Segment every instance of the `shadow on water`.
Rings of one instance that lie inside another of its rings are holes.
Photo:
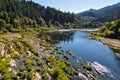
[[[62,42],[60,41],[67,42],[72,42],[73,40],[73,36],[75,33],[75,31],[57,31],[50,33],[45,33],[51,37],[51,39],[55,40],[56,42],[57,43]]]
[[[61,32],[54,32],[52,35],[52,37],[55,41],[56,39],[58,44],[60,41],[68,42],[72,42],[73,40],[73,36],[75,32],[76,31],[68,31],[64,32],[60,31]]]

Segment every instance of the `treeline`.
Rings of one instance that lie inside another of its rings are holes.
[[[99,32],[103,34],[100,36],[111,38],[120,39],[120,19],[118,19],[118,20],[110,22],[106,22],[104,26],[100,28]]]
[[[0,25],[1,29],[5,27],[9,30],[10,26],[13,28],[25,28],[26,26],[33,27],[43,27],[47,26],[45,27],[55,26],[62,27],[64,26],[69,27],[70,24],[75,22],[76,18],[74,15],[74,13],[67,12],[63,12],[59,10],[53,9],[55,8],[41,6],[40,4],[35,3],[31,1],[23,0],[0,0]]]

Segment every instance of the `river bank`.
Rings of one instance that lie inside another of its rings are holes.
[[[3,34],[0,35],[0,46],[1,44],[0,51],[1,51],[0,58],[0,66],[1,64],[0,71],[0,79],[27,79],[32,80],[30,79],[39,80],[49,80],[53,79],[64,80],[75,80],[74,77],[80,79],[85,80],[81,78],[83,78],[83,75],[86,74],[89,79],[91,79],[91,77],[88,77],[92,75],[92,79],[93,78],[97,78],[88,70],[87,71],[85,67],[84,71],[83,69],[84,73],[81,71],[79,72],[75,67],[77,66],[73,66],[68,59],[68,55],[74,58],[76,58],[74,54],[65,52],[58,46],[56,46],[56,41],[52,39],[50,35],[52,31],[53,33],[54,31],[54,29],[46,28],[47,29],[39,28],[28,28],[28,29],[20,31],[21,32],[12,33],[10,32]],[[88,71],[90,72],[89,75],[88,75],[87,75]],[[84,66],[87,66],[85,63]],[[79,63],[78,63],[79,65],[81,64]],[[80,74],[81,72],[81,76]]]
[[[99,28],[94,29],[90,29],[85,28],[81,29],[59,29],[61,30],[57,29],[54,31],[75,31],[73,30],[85,31],[91,32],[99,30],[97,29]]]
[[[58,51],[58,47],[55,46],[54,42],[55,41],[51,39],[50,36],[46,35],[46,32],[50,32],[55,30],[54,29],[46,28],[47,29],[37,28],[28,28],[24,30],[19,31],[21,32],[12,33],[10,32],[3,34],[0,35],[0,73],[0,80],[2,79],[5,80],[13,80],[13,79],[17,80],[21,79],[20,80],[26,79],[27,80],[50,80],[54,78],[60,80],[70,80],[72,77],[73,70],[72,70],[70,62],[60,59],[61,58],[57,55]]]
[[[97,36],[93,36],[90,38],[95,39],[102,42],[107,45],[112,49],[115,51],[118,56],[119,57],[120,57],[119,53],[120,55],[120,40],[116,39],[105,38],[103,37]]]

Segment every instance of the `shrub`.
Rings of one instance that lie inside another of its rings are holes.
[[[35,71],[40,72],[40,68],[36,68]]]
[[[30,66],[34,65],[34,61],[28,58],[24,59],[25,66],[26,65],[32,65]]]
[[[8,50],[8,54],[10,54],[14,52],[13,48],[9,48]]]
[[[39,44],[42,46],[45,47],[50,47],[50,44],[46,42],[43,42]]]
[[[44,69],[42,73],[42,77],[44,80],[48,80],[47,71]]]
[[[78,75],[78,71],[74,69],[73,72],[73,74]]]
[[[3,75],[2,78],[2,80],[17,80],[17,75],[13,74],[13,72],[8,72],[8,73]]]
[[[39,55],[38,52],[36,52],[32,45],[28,42],[22,40],[21,42],[25,44],[34,55],[38,56]]]
[[[12,56],[12,59],[19,59],[20,58],[19,54],[12,54],[11,58]]]
[[[86,65],[82,65],[84,66],[82,67],[90,71],[92,70],[91,66]]]
[[[34,78],[34,77],[33,73],[35,72],[30,71],[32,72],[27,73],[27,80],[33,80]]]
[[[17,74],[20,78],[25,79],[27,75],[27,71],[20,71],[22,72],[18,72],[18,74]]]
[[[57,80],[69,80],[67,76],[66,76],[62,70],[55,68],[57,69],[50,70],[49,73],[52,77],[53,78]]]
[[[9,63],[9,59],[4,59],[6,60],[0,60],[0,73],[7,73],[8,71],[8,67],[10,67]]]
[[[42,65],[42,61],[40,60],[38,60],[37,63],[39,66]]]
[[[49,73],[52,77],[52,78],[57,79],[59,74],[59,69],[52,69],[54,70],[50,70]]]

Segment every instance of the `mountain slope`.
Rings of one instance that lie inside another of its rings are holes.
[[[118,18],[120,11],[120,3],[117,3],[117,4],[110,6],[105,7],[98,10],[92,9],[89,10],[81,13],[76,14],[76,16],[80,18],[80,20],[84,21],[82,22],[87,22],[85,21],[90,22],[102,22],[100,23],[109,22],[115,20]]]

